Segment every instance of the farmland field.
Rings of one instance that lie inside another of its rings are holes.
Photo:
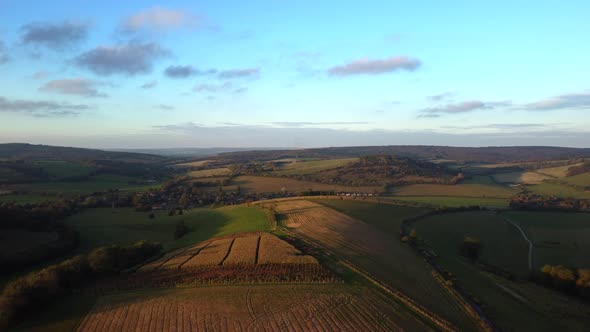
[[[223,187],[228,190],[233,190],[239,185],[241,189],[247,192],[257,192],[261,193],[268,192],[281,192],[284,187],[286,192],[297,193],[311,189],[318,191],[356,192],[372,193],[381,191],[382,187],[371,187],[373,186],[358,187],[324,184],[315,182],[303,181],[287,178],[257,176],[241,176],[234,179],[231,186]]]
[[[521,172],[499,173],[492,175],[496,181],[502,183],[518,183],[535,184],[539,184],[546,180],[554,178],[551,176],[534,171],[528,171],[526,172]]]
[[[391,197],[382,197],[383,201],[390,199],[394,201],[410,202],[430,205],[435,206],[455,207],[468,206],[479,206],[495,208],[507,208],[509,204],[509,200],[506,198],[490,198],[468,197],[438,196],[395,196]]]
[[[5,202],[13,202],[22,204],[33,203],[39,203],[47,201],[53,201],[59,199],[58,195],[53,195],[31,194],[9,194],[5,195],[0,195],[0,203]]]
[[[217,177],[227,175],[231,173],[230,169],[228,168],[215,168],[213,169],[209,169],[194,171],[189,172],[188,175],[195,178]]]
[[[126,283],[134,287],[175,286],[182,286],[220,283],[285,282],[336,282],[341,280],[328,270],[322,267],[314,257],[304,254],[293,246],[273,235],[266,233],[243,233],[236,235],[210,239],[190,247],[171,252],[159,259],[143,266],[138,269],[138,274],[132,276]]]
[[[197,243],[212,237],[252,231],[268,231],[270,227],[264,212],[256,208],[237,206],[214,209],[201,208],[187,211],[182,215],[170,216],[164,211],[156,211],[154,219],[150,219],[147,212],[137,212],[129,208],[108,209],[108,208],[89,209],[66,219],[65,223],[80,232],[80,246],[79,251],[84,252],[100,246],[115,244],[128,245],[140,240],[148,240],[162,243],[166,251]],[[186,235],[175,241],[173,236],[176,223],[183,221],[191,229]]]
[[[564,184],[557,183],[553,182],[545,182],[541,184],[528,186],[527,188],[534,193],[547,196],[568,197],[590,199],[590,191],[581,190]]]
[[[401,330],[424,331],[432,329],[412,316],[406,309],[371,288],[355,288],[343,285],[327,285],[253,285],[191,288],[154,291],[141,291],[105,296],[98,301],[92,310],[79,324],[77,331],[219,331],[397,331]]]
[[[590,244],[587,239],[590,238],[590,214],[586,213],[542,212],[511,211],[503,213],[506,217],[520,225],[530,238],[534,245],[534,257],[535,267],[540,268],[545,264],[570,266],[577,267],[590,267]]]
[[[427,208],[402,206],[389,204],[379,204],[371,202],[343,200],[325,199],[313,201],[334,209],[354,218],[368,223],[392,235],[397,236],[400,234],[401,224],[404,219],[418,216],[431,211]]]
[[[521,271],[523,277],[526,277],[527,253],[528,247],[516,229],[503,221],[504,213],[498,216],[488,212],[465,212],[432,216],[414,223],[420,241],[424,241],[438,255],[437,262],[453,273],[457,283],[481,302],[486,314],[501,328],[508,331],[532,330],[537,331],[574,331],[583,330],[590,312],[590,307],[572,298],[541,286],[525,281],[512,281],[484,272],[458,255],[458,248],[464,234],[479,237],[483,245],[482,255],[484,261],[514,271]],[[513,221],[525,217],[536,221],[535,215],[528,215],[530,212],[510,212],[505,214]]]
[[[590,171],[589,173],[586,173],[575,175],[576,176],[566,177],[559,180],[565,182],[568,184],[578,186],[586,187],[590,187]]]
[[[417,230],[418,238],[426,242],[428,246],[433,248],[437,254],[445,256],[457,255],[460,247],[465,237],[477,237],[482,243],[482,260],[487,263],[502,268],[520,276],[528,276],[528,246],[517,228],[507,222],[500,216],[493,212],[479,211],[469,211],[471,212],[454,213],[430,216],[414,223],[413,227]]]
[[[108,175],[99,175],[93,176],[88,179],[83,181],[55,182],[44,182],[24,184],[10,186],[15,189],[35,193],[40,193],[52,195],[63,194],[68,195],[72,195],[80,193],[105,192],[111,189],[118,189],[122,191],[137,191],[146,190],[159,187],[159,184],[135,184],[136,178],[106,174]]]
[[[45,170],[46,170],[51,177],[60,178],[72,177],[77,176],[82,176],[90,174],[95,168],[78,162],[56,161],[42,161],[37,163]]]
[[[408,296],[439,316],[463,330],[475,330],[475,322],[469,317],[460,303],[433,275],[430,267],[407,246],[400,241],[398,236],[384,233],[375,227],[334,210],[312,202],[301,200],[281,202],[277,204],[277,212],[282,215],[281,219],[284,225],[300,236],[308,238],[342,258],[347,260],[359,268],[369,273],[382,282]]]
[[[407,186],[395,187],[392,192],[394,195],[405,196],[439,196],[470,197],[481,197],[504,198],[508,198],[518,193],[518,190],[502,186],[496,185],[470,184],[447,185],[435,184],[416,184]]]
[[[331,169],[339,167],[344,166],[352,162],[358,161],[358,158],[349,158],[345,159],[334,159],[311,161],[292,161],[277,170],[272,172],[273,174],[278,175],[300,175],[313,173]]]
[[[199,167],[203,166],[212,161],[213,160],[202,160],[198,161],[188,162],[183,163],[179,163],[174,165],[176,167]]]

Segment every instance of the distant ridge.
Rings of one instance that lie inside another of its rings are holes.
[[[107,151],[95,149],[53,146],[47,145],[36,145],[24,143],[7,143],[5,144],[0,144],[0,160],[26,160],[30,161],[41,160],[66,160],[71,161],[94,160],[110,160],[130,162],[156,162],[165,160],[164,157],[150,154]]]

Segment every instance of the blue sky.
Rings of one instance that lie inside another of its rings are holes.
[[[0,142],[23,142],[103,148],[194,147],[306,147],[350,145],[421,144],[467,146],[512,145],[552,145],[590,147],[590,72],[588,35],[590,4],[586,1],[371,1],[367,2],[319,1],[166,1],[0,1]]]

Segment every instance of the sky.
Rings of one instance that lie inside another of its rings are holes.
[[[534,145],[590,147],[590,25],[588,1],[303,1],[58,1],[0,0],[0,143],[16,142],[98,148],[258,147],[308,147],[409,144],[465,146]]]

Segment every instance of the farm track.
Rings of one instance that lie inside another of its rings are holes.
[[[352,290],[344,286],[305,286],[275,286],[270,290],[264,286],[211,287],[177,291],[179,295],[175,293],[155,297],[123,298],[119,299],[115,296],[103,298],[82,321],[76,330],[82,332],[121,331],[265,331],[273,332],[286,331],[316,331],[320,332],[343,331],[427,331],[432,329],[396,310],[394,303],[374,290]]]
[[[517,228],[520,233],[528,244],[529,248],[528,255],[528,265],[529,271],[533,269],[534,246],[533,242],[529,239],[525,231],[519,225],[508,218],[504,216],[503,217],[504,220],[512,225],[516,228]]]
[[[277,212],[285,214],[286,218],[283,222],[291,231],[310,240],[321,248],[327,249],[346,263],[377,283],[383,285],[407,303],[434,319],[441,322],[440,327],[446,325],[445,320],[451,322],[447,329],[474,330],[478,329],[472,313],[457,296],[442,284],[443,280],[432,270],[430,266],[397,239],[383,233],[369,225],[336,211],[318,204],[298,200],[291,206],[289,201],[278,204]]]

